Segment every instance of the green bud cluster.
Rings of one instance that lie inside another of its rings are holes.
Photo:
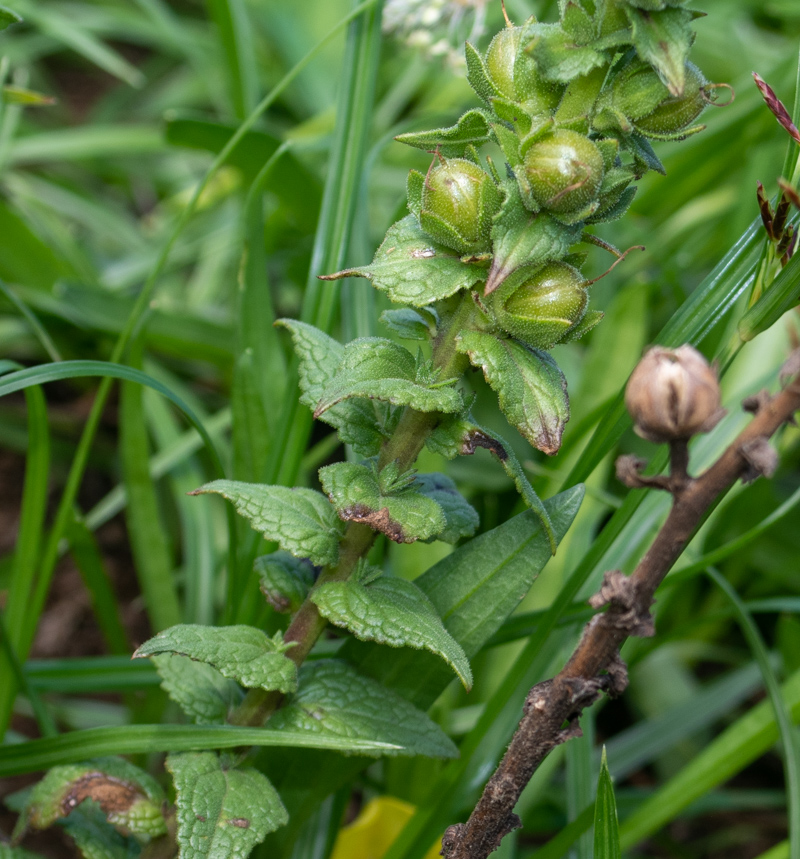
[[[394,300],[416,308],[389,318],[401,336],[437,338],[437,333],[420,314],[428,307],[447,318],[459,293],[472,292],[471,309],[455,339],[455,349],[483,370],[509,420],[542,451],[556,452],[567,410],[558,369],[542,351],[582,336],[599,322],[603,314],[589,309],[589,285],[579,270],[583,257],[573,246],[588,239],[585,227],[622,217],[634,199],[636,181],[649,170],[665,172],[649,140],[679,140],[703,128],[693,125],[717,89],[687,57],[694,37],[690,24],[697,13],[685,9],[683,0],[559,0],[560,21],[546,24],[531,18],[520,26],[508,25],[492,39],[485,54],[466,43],[467,80],[482,103],[464,114],[455,126],[400,135],[397,140],[434,154],[427,174],[411,170],[407,186],[410,215],[391,227],[372,264],[329,277],[365,276]],[[539,379],[551,400],[521,414],[499,367]],[[500,149],[504,165],[480,155],[486,144]],[[551,424],[534,428],[540,417]]]

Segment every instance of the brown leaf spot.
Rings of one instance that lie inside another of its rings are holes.
[[[244,829],[248,829],[250,825],[250,821],[245,818],[233,818],[228,821],[229,824],[238,828]]]
[[[339,517],[345,521],[351,521],[366,524],[375,530],[381,532],[395,542],[402,543],[412,543],[417,539],[406,535],[400,524],[391,518],[388,508],[384,507],[378,510],[374,510],[365,504],[354,504],[338,511]]]
[[[492,453],[497,456],[499,460],[504,461],[508,459],[508,453],[500,442],[490,437],[478,429],[475,429],[468,432],[463,438],[460,453],[463,455],[470,455],[474,454],[475,450],[480,447],[488,450]]]
[[[62,815],[66,816],[86,799],[91,799],[98,803],[106,815],[117,814],[127,811],[136,802],[144,798],[142,792],[133,785],[100,772],[92,772],[85,775],[73,782],[61,802]]]

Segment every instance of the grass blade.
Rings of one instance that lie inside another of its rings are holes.
[[[605,746],[602,753],[600,772],[598,781],[594,823],[594,859],[621,859],[621,855],[616,803],[613,785],[608,767]]]

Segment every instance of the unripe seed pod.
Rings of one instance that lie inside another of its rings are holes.
[[[487,251],[491,245],[490,234],[492,219],[500,204],[500,194],[490,176],[476,164],[465,159],[454,158],[444,161],[430,170],[424,182],[421,199],[420,224],[434,239],[463,254]]]
[[[636,60],[624,67],[614,78],[611,85],[611,92],[614,108],[622,113],[630,120],[635,121],[653,112],[661,103],[670,98],[670,92],[650,64]]]
[[[485,62],[492,84],[501,95],[512,101],[524,104],[527,111],[532,114],[550,112],[557,107],[563,87],[542,80],[539,75],[534,60],[525,50],[524,27],[506,27],[495,35],[488,49]]]
[[[720,390],[716,372],[699,352],[689,345],[684,345],[675,350],[659,347],[648,350],[631,375],[626,388],[625,399],[626,407],[634,420],[636,432],[641,436],[655,442],[685,440],[700,432],[707,432],[715,426],[723,414],[720,404]]]
[[[635,120],[637,129],[646,134],[674,134],[686,128],[700,115],[709,102],[705,89],[706,81],[699,69],[691,63],[687,62],[685,72],[685,83],[683,95],[676,97],[667,97],[649,114]]]
[[[555,213],[565,215],[582,210],[596,200],[603,179],[604,163],[600,150],[589,138],[573,130],[559,129],[543,139],[533,144],[525,154],[524,163],[525,176],[533,199],[538,206]]]
[[[501,327],[511,335],[536,348],[549,349],[561,340],[584,316],[588,302],[585,280],[578,270],[566,263],[553,262],[545,265],[516,287],[510,281],[508,287],[501,287],[495,303],[497,319]]]

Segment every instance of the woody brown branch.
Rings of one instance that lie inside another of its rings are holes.
[[[563,670],[552,680],[533,687],[526,700],[521,722],[503,758],[467,822],[449,827],[443,838],[441,855],[448,859],[483,859],[498,848],[503,837],[521,825],[513,810],[524,787],[550,751],[565,740],[580,734],[577,717],[605,691],[612,697],[620,694],[627,684],[627,674],[618,649],[629,635],[648,636],[654,633],[650,608],[656,590],[684,549],[711,507],[738,479],[753,479],[759,460],[751,451],[765,448],[768,439],[800,409],[800,374],[796,373],[797,352],[787,365],[794,361],[794,378],[781,392],[771,398],[761,397],[754,419],[706,472],[696,478],[689,477],[684,467],[681,479],[669,487],[673,494],[673,505],[666,521],[630,578],[618,571],[606,573],[600,592],[589,601],[595,607],[608,606],[605,612],[595,615],[585,628],[580,640]],[[684,451],[673,451],[673,465],[676,457],[682,463]]]

